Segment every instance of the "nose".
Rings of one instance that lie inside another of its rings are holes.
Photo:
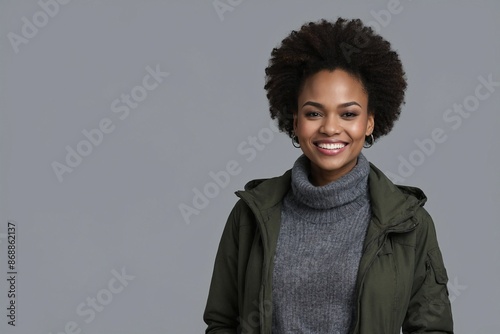
[[[338,134],[342,131],[342,127],[338,119],[333,115],[328,115],[328,116],[324,118],[320,128],[320,132],[325,135],[330,136],[337,134]]]

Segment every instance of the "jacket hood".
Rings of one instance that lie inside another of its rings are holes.
[[[394,225],[399,221],[404,220],[405,217],[412,216],[417,208],[422,207],[428,199],[422,190],[418,188],[409,186],[397,185],[390,181],[384,173],[370,162],[369,186],[370,192],[370,198],[372,205],[372,213],[377,224],[381,227],[385,226],[390,227]]]
[[[272,207],[281,202],[284,197],[291,187],[291,169],[285,172],[282,176],[265,179],[256,179],[248,182],[244,187],[245,191],[243,192],[240,191],[236,193],[247,198],[249,197],[244,195],[246,194],[250,195],[256,205],[264,210]]]

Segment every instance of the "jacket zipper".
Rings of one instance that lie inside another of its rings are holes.
[[[257,225],[261,235],[263,248],[263,261],[262,274],[261,285],[259,295],[259,316],[260,324],[259,329],[261,334],[265,334],[264,330],[265,316],[264,311],[265,281],[267,280],[267,276],[268,266],[266,262],[266,256],[269,251],[267,248],[267,236],[264,232],[263,223],[260,218],[260,211],[255,208],[252,204],[249,199],[245,198],[238,193],[237,192],[237,196],[241,198],[247,205],[250,208],[258,223]]]

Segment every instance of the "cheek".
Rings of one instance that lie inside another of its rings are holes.
[[[357,122],[352,124],[351,131],[351,135],[354,137],[359,138],[363,138],[363,140],[364,140],[367,130],[368,124],[366,120],[362,120],[364,121]]]
[[[298,122],[295,132],[298,137],[306,137],[311,134],[314,130],[311,125],[307,122]]]

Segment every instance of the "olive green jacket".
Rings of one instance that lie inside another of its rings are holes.
[[[370,163],[369,183],[372,217],[367,232],[359,268],[356,287],[356,308],[351,332],[365,334],[399,334],[402,327],[403,333],[453,333],[453,324],[446,283],[448,278],[436,237],[433,221],[423,206],[426,200],[424,193],[418,188],[395,185],[378,169]],[[216,258],[204,319],[207,324],[206,334],[271,334],[272,312],[272,281],[274,256],[279,232],[282,200],[290,187],[291,170],[281,176],[265,180],[255,180],[248,183],[244,190],[236,193],[240,198],[230,214],[222,236]]]

